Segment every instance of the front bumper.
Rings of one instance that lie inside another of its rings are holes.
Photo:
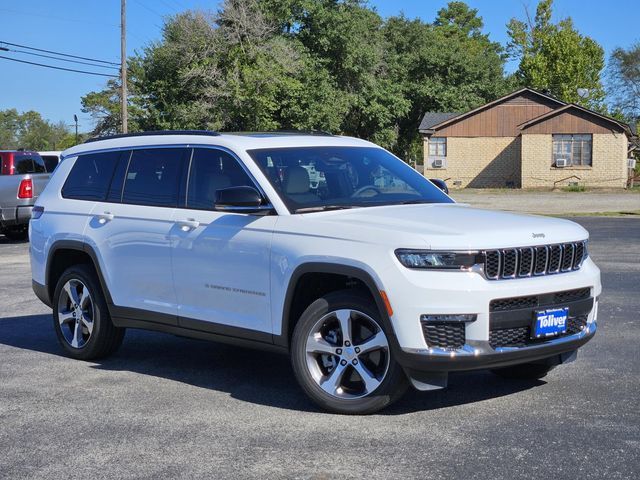
[[[494,349],[485,341],[468,341],[462,348],[450,351],[443,349],[426,349],[422,351],[413,351],[401,350],[397,356],[398,362],[406,369],[410,371],[429,372],[441,372],[462,371],[497,368],[523,363],[532,363],[572,352],[586,343],[595,335],[598,324],[594,321],[587,324],[584,330],[577,334],[560,337],[525,347],[503,347]]]
[[[443,375],[447,372],[497,368],[524,363],[552,362],[563,363],[566,355],[582,346],[594,336],[597,326],[598,297],[601,293],[600,270],[588,257],[580,270],[560,274],[510,280],[488,281],[476,273],[446,272],[419,272],[406,269],[389,272],[388,276],[396,275],[386,292],[394,311],[391,321],[396,342],[394,352],[398,361],[413,379],[417,372]],[[524,341],[516,346],[507,342],[501,343],[491,336],[502,329],[515,330],[531,325],[534,309],[569,306],[569,317],[581,317],[581,329],[547,340]],[[422,315],[471,314],[477,316],[475,321],[465,323],[463,340],[453,348],[441,348],[428,344],[420,319]],[[519,298],[533,295],[542,302],[534,306],[510,307],[505,312],[490,308],[493,300]],[[552,300],[556,294],[588,289],[588,298]],[[395,284],[403,287],[395,290]]]

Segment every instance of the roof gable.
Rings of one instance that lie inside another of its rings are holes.
[[[502,103],[508,103],[510,100],[513,105],[526,105],[526,99],[537,98],[541,102],[551,107],[549,108],[555,108],[566,105],[566,103],[548,95],[530,88],[525,87],[493,101],[466,112],[457,115],[447,114],[442,115],[452,115],[444,118],[438,123],[434,123],[430,121],[424,122],[429,115],[429,120],[437,114],[432,112],[428,112],[421,123],[419,129],[420,133],[432,133],[436,130],[457,122]],[[430,123],[432,124],[426,127]]]
[[[601,125],[607,125],[625,132],[630,136],[634,135],[631,129],[627,124],[618,121],[610,117],[606,116],[594,111],[580,106],[576,104],[571,103],[534,118],[520,125],[521,130],[525,130],[550,120],[558,116],[566,113],[571,114],[577,114],[583,118],[589,119],[594,123]]]

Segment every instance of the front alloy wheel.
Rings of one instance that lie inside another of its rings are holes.
[[[400,397],[407,387],[407,380],[402,369],[394,360],[387,331],[371,298],[359,291],[344,290],[328,294],[309,305],[300,318],[294,330],[291,345],[292,364],[297,378],[305,393],[322,408],[337,413],[360,414],[372,413],[385,407]]]
[[[318,320],[308,335],[306,346],[307,356],[307,367],[317,385],[330,395],[339,398],[359,398],[372,393],[379,387],[387,372],[389,365],[389,345],[385,334],[377,322],[363,312],[356,310],[342,309],[328,313]]]

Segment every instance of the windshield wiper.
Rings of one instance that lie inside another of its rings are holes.
[[[427,200],[421,199],[414,199],[412,200],[407,200],[396,203],[396,204],[400,205],[415,204],[419,204],[434,203],[432,202]]]
[[[356,206],[350,205],[322,205],[320,206],[306,207],[295,209],[293,213],[304,213],[315,212],[346,209],[356,208]]]

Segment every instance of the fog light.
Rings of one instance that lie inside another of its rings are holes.
[[[477,318],[477,314],[423,314],[420,318],[421,321],[428,322],[474,322]]]

